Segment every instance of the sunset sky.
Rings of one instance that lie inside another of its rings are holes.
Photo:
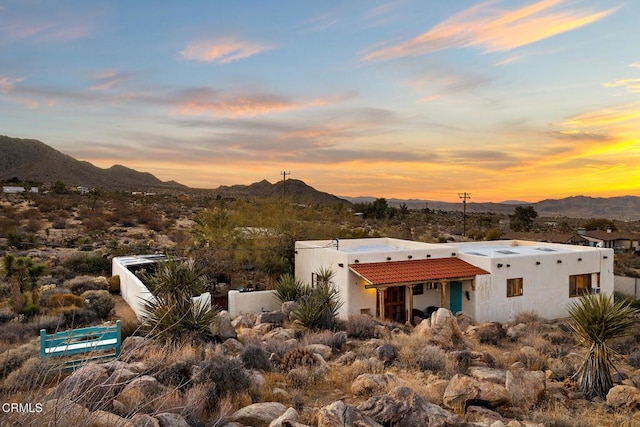
[[[279,179],[282,170],[318,189],[338,195],[458,201],[458,192],[470,192],[472,202],[514,200],[535,201],[577,195],[600,197],[640,194],[640,1],[513,0],[277,1],[62,1],[0,0],[0,135],[38,139],[71,156],[104,167],[120,164],[201,189]]]

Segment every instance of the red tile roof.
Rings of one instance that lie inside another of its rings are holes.
[[[489,274],[487,271],[472,265],[458,258],[449,257],[445,258],[414,260],[382,262],[373,263],[349,264],[350,269],[373,285],[385,285],[397,283],[406,283],[453,279],[471,277],[477,275]]]

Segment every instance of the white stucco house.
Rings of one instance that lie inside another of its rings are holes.
[[[514,240],[437,244],[433,244],[388,238],[300,241],[295,243],[295,273],[297,279],[313,284],[316,272],[323,268],[331,269],[335,274],[333,281],[343,301],[339,314],[341,318],[363,313],[402,322],[412,319],[416,309],[425,313],[440,307],[448,308],[453,312],[464,311],[478,322],[493,321],[507,322],[523,311],[534,311],[544,318],[553,319],[567,317],[567,304],[585,292],[613,293],[613,262],[614,254],[612,249]]]

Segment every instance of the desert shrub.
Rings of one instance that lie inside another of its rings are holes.
[[[295,368],[311,368],[315,367],[319,363],[311,351],[305,348],[294,348],[286,353],[282,358],[280,367],[282,371],[286,372],[291,370]]]
[[[103,275],[108,274],[111,268],[111,263],[108,258],[100,255],[95,255],[83,253],[80,253],[66,259],[63,264],[68,269],[78,274],[86,274]]]
[[[38,329],[36,324],[32,322],[23,323],[21,322],[10,322],[3,325],[0,329],[0,342],[4,342],[12,344],[17,343],[23,341],[25,337],[36,337]]]
[[[640,369],[640,349],[636,349],[630,353],[628,357],[628,361],[630,365],[637,369]]]
[[[456,351],[452,353],[448,360],[454,365],[449,368],[454,373],[466,374],[467,371],[470,366],[473,359],[473,355],[471,351],[466,350]]]
[[[519,362],[524,365],[525,369],[534,371],[537,370],[546,370],[546,357],[541,354],[533,348],[528,346],[525,346],[516,351],[511,353],[509,359],[510,363],[514,363]]]
[[[271,363],[269,359],[269,355],[266,350],[257,344],[249,344],[244,348],[240,354],[240,358],[246,369],[256,369],[264,371],[271,371]]]
[[[478,326],[476,331],[479,341],[483,344],[487,344],[498,345],[501,340],[506,336],[506,334],[502,326],[499,322],[491,322],[493,323],[488,323]]]
[[[20,367],[8,374],[2,384],[2,388],[5,393],[14,393],[18,391],[33,390],[43,390],[57,383],[64,376],[63,365],[57,358],[51,358],[41,359],[37,356],[25,360]]]
[[[12,372],[21,366],[24,361],[32,357],[38,356],[39,352],[39,347],[37,343],[32,342],[16,348],[8,350],[0,354],[0,380],[4,379]]]
[[[86,326],[94,324],[98,321],[98,317],[95,311],[86,309],[70,308],[71,309],[64,310],[61,314],[64,327],[70,328],[74,328]]]
[[[104,320],[108,319],[114,312],[115,307],[115,303],[108,291],[86,291],[81,296],[86,301],[88,309],[95,311],[99,319]]]
[[[21,312],[26,318],[30,319],[36,315],[39,314],[40,310],[40,306],[34,303],[28,303],[23,306]]]
[[[64,318],[60,315],[46,315],[44,316],[39,316],[35,322],[37,330],[44,329],[49,333],[53,333],[60,330],[63,326]]]
[[[531,310],[526,310],[518,313],[515,317],[513,323],[516,324],[522,323],[531,326],[538,326],[544,321],[535,311]]]
[[[422,371],[432,371],[437,372],[443,370],[445,367],[445,361],[446,355],[444,350],[438,346],[428,345],[421,348],[415,355],[416,364]]]
[[[76,295],[80,295],[86,291],[99,290],[106,290],[108,286],[108,281],[103,277],[98,277],[86,276],[77,276],[64,282],[64,287],[68,289]]]
[[[121,332],[122,340],[130,336],[136,335],[136,334],[141,328],[141,322],[136,319],[134,320],[123,320],[121,326]]]
[[[249,389],[251,385],[250,376],[239,359],[230,359],[221,355],[214,355],[204,361],[198,374],[197,381],[205,386],[207,397],[205,404],[207,410],[211,411],[215,410],[219,402],[224,397],[236,393],[240,393]]]
[[[120,293],[120,276],[118,275],[114,275],[116,276],[111,276],[108,280],[108,289],[110,293]]]
[[[82,297],[69,293],[56,293],[48,297],[46,301],[46,307],[53,308],[70,307],[74,306],[78,308],[85,307],[85,301]]]
[[[362,315],[350,315],[346,323],[346,332],[348,337],[365,340],[370,339],[375,337],[375,328],[378,324],[372,316],[360,314]]]
[[[296,340],[295,342],[285,340],[280,338],[276,338],[268,340],[264,343],[264,347],[267,352],[274,354],[277,360],[281,360],[286,353],[297,347],[298,344]]]
[[[12,310],[8,309],[1,309],[0,312],[0,324],[3,324],[8,322],[15,318],[16,314]]]
[[[44,307],[52,307],[51,303],[50,298],[55,295],[72,295],[72,292],[68,289],[61,287],[55,287],[44,290],[40,294],[40,305]]]
[[[275,295],[281,302],[292,301],[297,301],[304,295],[308,294],[309,289],[302,281],[298,280],[291,274],[285,274],[280,276],[275,285]]]
[[[159,381],[165,385],[180,388],[178,389],[184,390],[188,387],[192,379],[192,364],[186,361],[180,360],[171,364],[157,374],[156,377]]]
[[[347,339],[347,334],[344,332],[339,332],[335,333],[330,331],[321,331],[319,332],[310,332],[305,335],[303,341],[307,344],[321,344],[326,345],[330,347],[335,351],[342,351],[346,345]]]

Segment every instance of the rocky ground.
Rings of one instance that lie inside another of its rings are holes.
[[[605,399],[586,400],[571,378],[584,357],[585,349],[575,345],[562,322],[546,322],[527,312],[510,325],[491,323],[474,326],[463,313],[456,317],[443,308],[416,327],[381,323],[366,317],[350,318],[342,332],[308,332],[289,322],[286,311],[230,318],[223,312],[219,317],[217,333],[221,343],[166,345],[142,336],[130,336],[124,340],[121,359],[99,365],[89,364],[71,374],[62,374],[55,362],[29,359],[4,379],[4,401],[41,402],[42,412],[3,414],[2,425],[97,426],[332,426],[573,426],[640,425],[640,370],[633,368],[630,355],[620,355],[616,360],[619,371],[615,376],[616,385]],[[631,354],[638,348],[636,336],[613,344],[619,351]]]

